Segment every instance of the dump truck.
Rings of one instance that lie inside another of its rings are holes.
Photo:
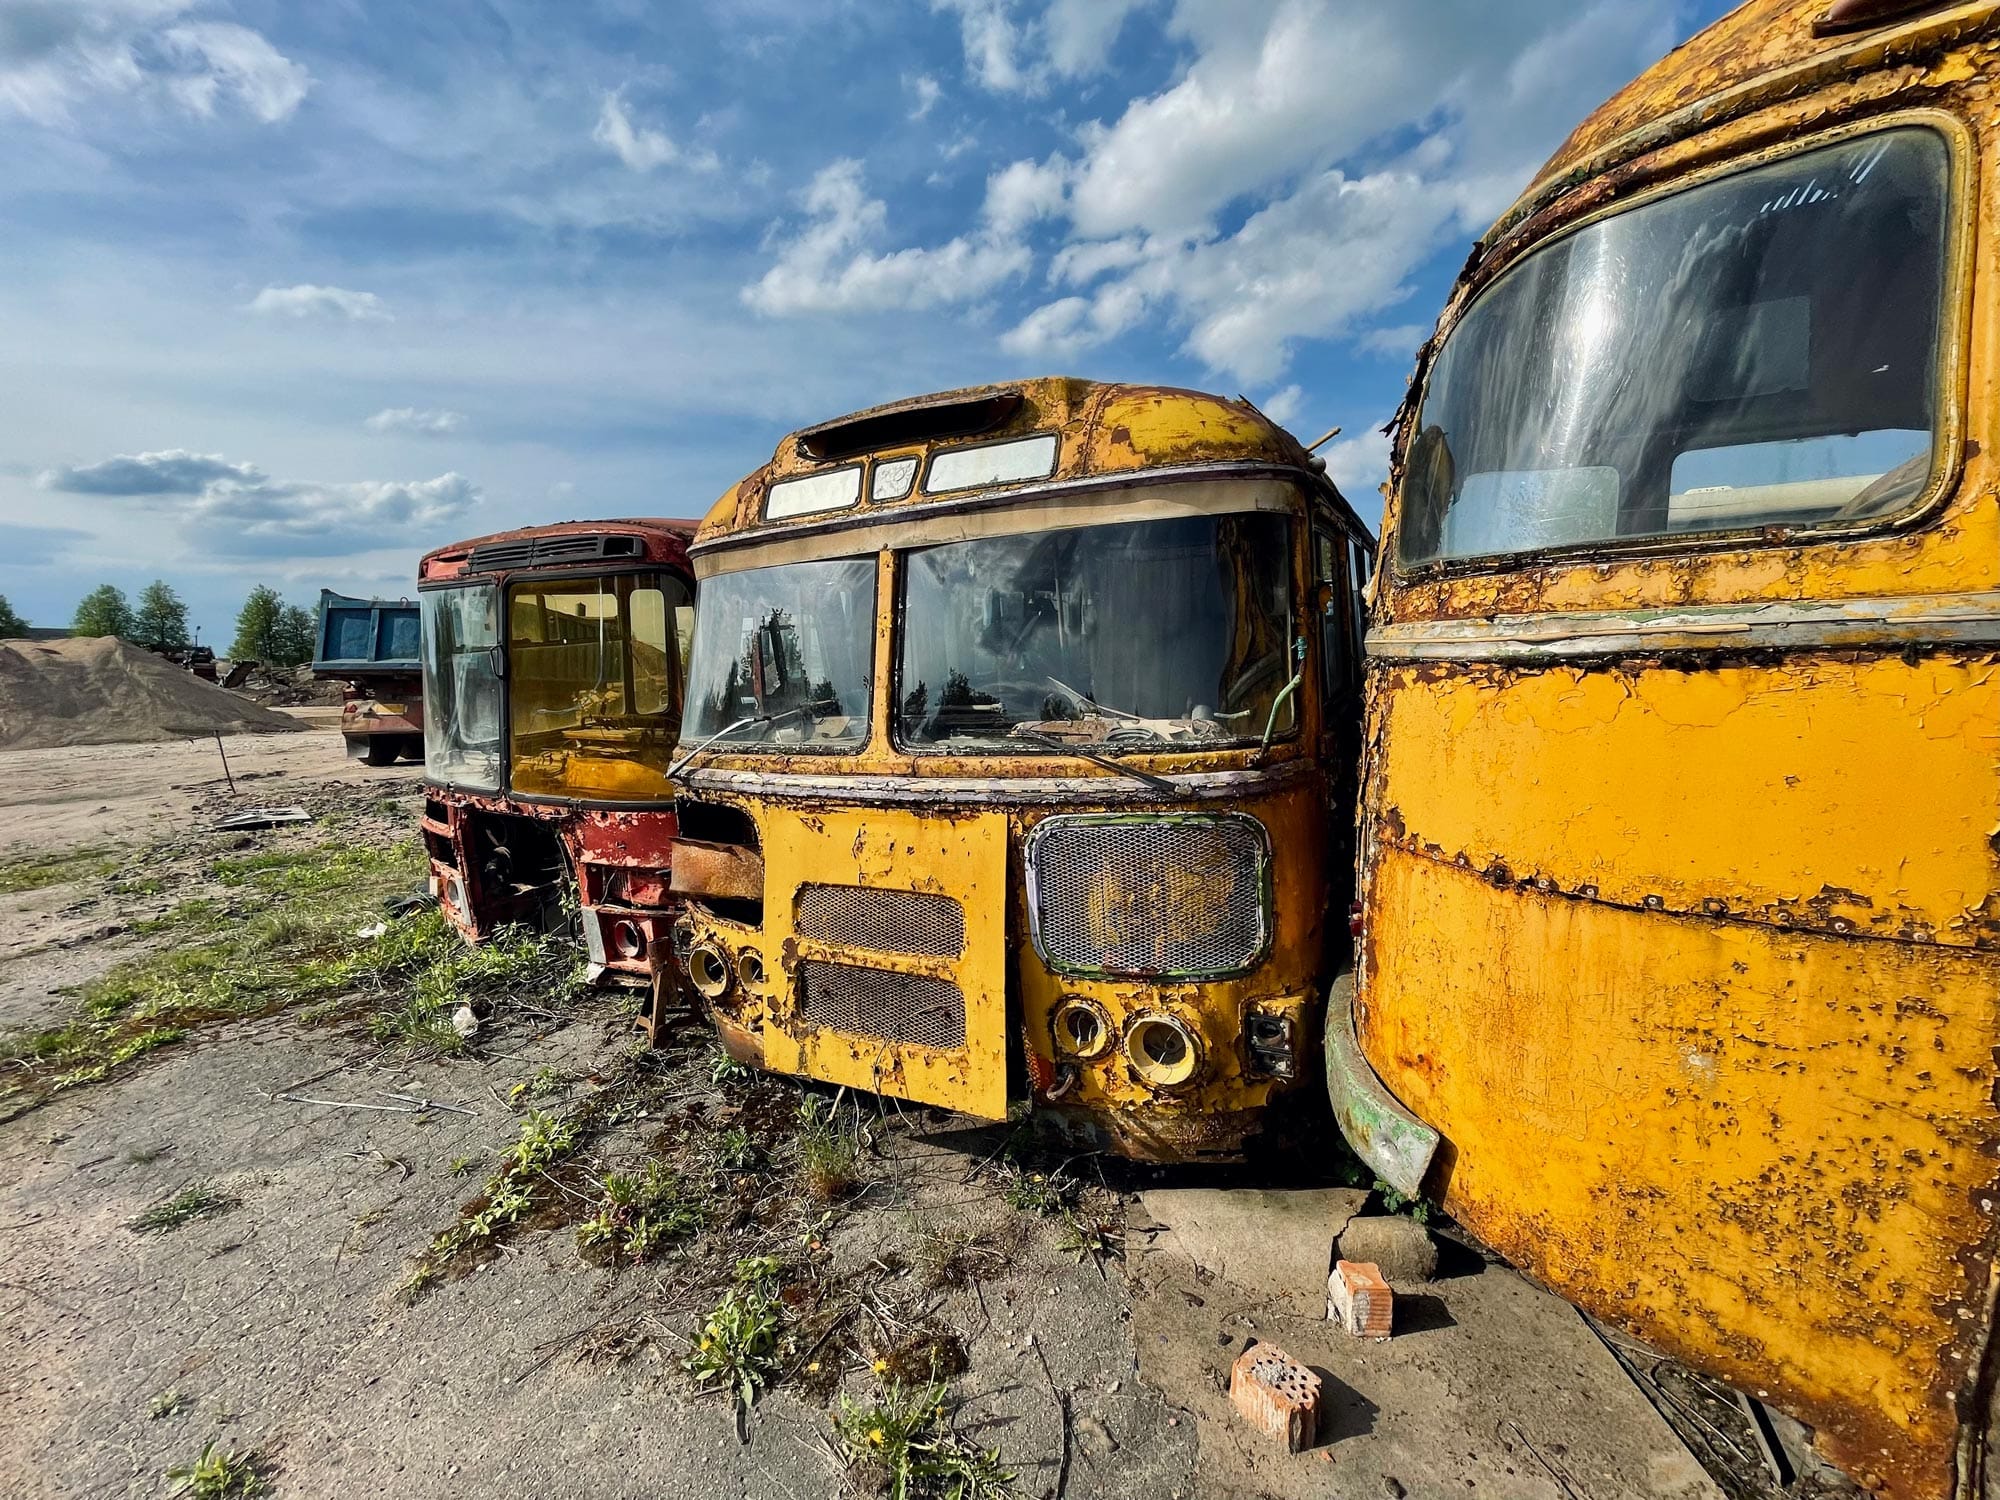
[[[374,766],[390,765],[400,759],[423,760],[424,744],[419,608],[413,600],[350,597],[322,589],[315,656],[310,669],[316,679],[339,681],[345,687],[339,728],[349,756]]]

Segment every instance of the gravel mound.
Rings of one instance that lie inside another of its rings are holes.
[[[143,649],[110,637],[48,641],[0,640],[0,750],[144,742],[224,734],[297,731],[309,727],[297,720],[261,707]]]

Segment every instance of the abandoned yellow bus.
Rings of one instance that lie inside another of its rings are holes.
[[[1090,1143],[1149,1159],[1227,1158],[1239,1152],[1273,1099],[1313,1077],[1328,966],[1351,950],[1344,914],[1352,866],[1353,769],[1359,739],[1358,592],[1373,540],[1307,451],[1248,404],[1179,390],[1050,378],[930,396],[797,432],[707,515],[690,550],[698,580],[672,887],[691,903],[676,933],[689,981],[733,1055],[754,1065],[1002,1119],[1021,1104]]]
[[[2000,7],[1891,0],[1756,0],[1669,56],[1583,124],[1475,251],[1422,358],[1400,425],[1367,660],[1367,757],[1362,836],[1363,945],[1355,986],[1329,1018],[1330,1086],[1349,1138],[1390,1179],[1427,1187],[1484,1239],[1588,1310],[1807,1424],[1819,1450],[1867,1488],[1912,1499],[1981,1494],[1991,1400],[2000,1129],[2000,486],[1996,486],[1994,162],[2000,159]]]

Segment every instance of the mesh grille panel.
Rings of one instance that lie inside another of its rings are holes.
[[[1125,819],[1056,816],[1042,821],[1031,840],[1028,857],[1037,915],[1036,947],[1055,969],[1139,975],[1199,975],[1228,973],[1249,967],[1264,949],[1266,844],[1259,823],[1241,816]]]
[[[959,1048],[965,1044],[965,1006],[962,992],[950,981],[809,959],[800,963],[801,1013],[809,1025],[936,1048]]]
[[[964,950],[964,920],[959,903],[947,897],[917,892],[830,885],[806,885],[799,892],[795,930],[803,938],[828,944],[915,955],[956,956]]]

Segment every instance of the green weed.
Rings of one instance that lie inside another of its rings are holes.
[[[740,1431],[750,1408],[777,1377],[782,1367],[783,1351],[782,1311],[775,1291],[778,1264],[766,1256],[739,1261],[734,1283],[703,1321],[684,1366],[698,1389],[721,1389],[736,1404]]]
[[[707,1206],[679,1174],[662,1162],[651,1162],[639,1174],[611,1173],[600,1180],[603,1202],[597,1214],[578,1227],[577,1236],[580,1248],[608,1246],[614,1259],[644,1260],[667,1242],[697,1234],[708,1219]]]
[[[427,1290],[453,1261],[465,1253],[483,1248],[522,1218],[535,1201],[535,1185],[549,1169],[570,1155],[578,1146],[579,1130],[574,1120],[561,1119],[536,1110],[523,1121],[520,1137],[501,1154],[497,1167],[457,1223],[435,1236],[401,1289],[412,1298]]]
[[[149,1415],[154,1421],[175,1415],[186,1409],[193,1403],[178,1390],[169,1390],[155,1395],[148,1404]]]
[[[1064,1214],[1074,1206],[1080,1194],[1080,1186],[1075,1179],[1059,1169],[1052,1173],[1030,1172],[1018,1167],[1007,1167],[1005,1171],[1004,1199],[1009,1205],[1017,1210],[1048,1217]]]
[[[1405,1213],[1420,1225],[1429,1225],[1434,1213],[1434,1205],[1424,1197],[1404,1195],[1382,1179],[1376,1178],[1372,1189],[1381,1196],[1384,1209],[1391,1214]]]
[[[1014,1475],[1000,1466],[998,1451],[974,1448],[952,1431],[953,1408],[942,1381],[913,1386],[887,1380],[873,1402],[858,1402],[843,1394],[834,1420],[835,1432],[849,1465],[873,1481],[876,1490],[894,1500],[993,1500],[1013,1494]]]
[[[191,1496],[195,1500],[240,1500],[265,1493],[268,1485],[262,1473],[260,1460],[253,1454],[237,1454],[218,1449],[214,1440],[209,1440],[193,1463],[167,1470],[167,1478],[177,1481],[174,1494]]]
[[[170,1232],[195,1219],[210,1217],[236,1207],[238,1200],[221,1193],[205,1183],[193,1183],[172,1197],[145,1210],[129,1222],[128,1227],[135,1233]]]
[[[748,1081],[752,1070],[718,1047],[712,1053],[709,1063],[709,1077],[712,1084],[719,1087]]]

